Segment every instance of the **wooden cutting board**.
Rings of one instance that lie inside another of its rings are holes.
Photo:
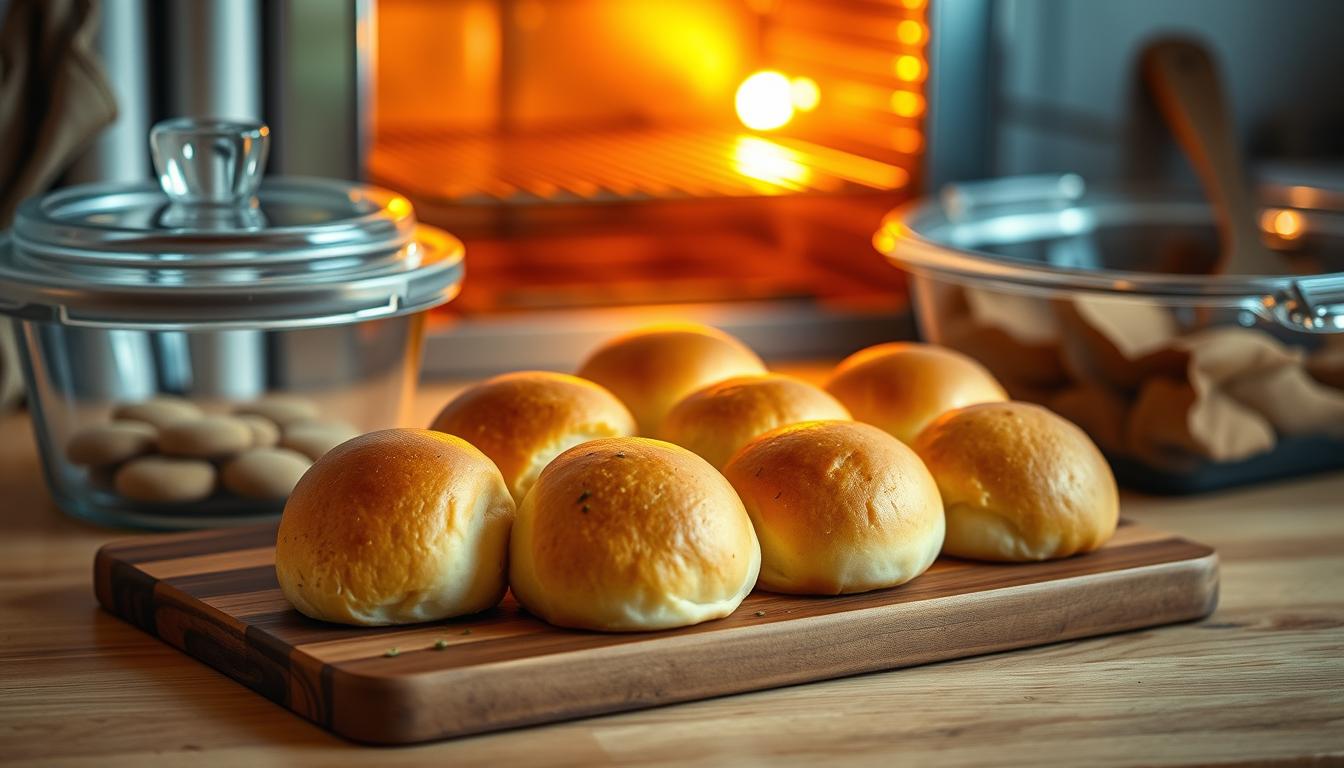
[[[754,592],[731,617],[676,631],[615,635],[556,629],[526,615],[509,598],[497,609],[473,617],[410,627],[356,628],[311,621],[290,608],[278,589],[273,567],[275,526],[143,538],[106,545],[96,556],[94,586],[104,608],[293,711],[341,735],[364,742],[398,745],[908,666],[1208,616],[1217,602],[1217,558],[1212,549],[1159,531],[1123,523],[1113,540],[1098,552],[1050,563],[999,566],[943,558],[918,579],[899,588],[843,597],[813,598]]]

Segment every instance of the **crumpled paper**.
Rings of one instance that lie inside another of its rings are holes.
[[[1183,329],[1173,310],[1147,301],[1105,296],[1084,296],[1068,300],[1050,300],[965,287],[961,296],[944,296],[941,342],[979,358],[1017,398],[1041,402],[1085,429],[1105,451],[1167,469],[1192,468],[1204,461],[1235,462],[1271,451],[1283,436],[1323,434],[1344,438],[1344,337],[1327,337],[1324,346],[1309,354],[1255,328],[1216,326],[1192,332]]]

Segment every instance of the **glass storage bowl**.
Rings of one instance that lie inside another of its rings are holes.
[[[1014,398],[1042,403],[1080,424],[1106,452],[1122,482],[1135,488],[1163,492],[1189,492],[1344,466],[1344,203],[1338,194],[1302,186],[1262,189],[1262,230],[1283,268],[1278,275],[1210,275],[1220,249],[1212,212],[1202,199],[1167,193],[1089,190],[1077,175],[1008,178],[949,187],[940,195],[891,212],[874,238],[875,247],[912,276],[912,292],[922,336],[975,356],[998,376]]]
[[[350,434],[397,425],[414,389],[420,359],[424,311],[452,299],[463,276],[463,246],[449,234],[417,223],[408,200],[384,189],[330,180],[262,177],[268,132],[261,124],[176,120],[156,125],[151,140],[161,184],[95,185],[68,188],[21,205],[12,230],[0,237],[0,312],[12,317],[20,343],[33,425],[48,483],[57,504],[69,514],[103,523],[165,528],[204,527],[240,523],[279,514],[284,499],[254,500],[218,488],[202,500],[173,503],[134,502],[113,488],[112,467],[87,468],[67,459],[69,440],[81,428],[108,422],[115,407],[165,396],[188,399],[207,413],[228,413],[243,404],[279,395],[310,401],[318,421],[337,424]]]

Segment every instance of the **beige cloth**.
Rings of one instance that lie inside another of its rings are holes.
[[[981,359],[1016,398],[1041,402],[1083,427],[1106,452],[1174,470],[1208,461],[1237,461],[1272,451],[1280,438],[1299,435],[1344,436],[1344,336],[1327,337],[1322,347],[1309,356],[1259,329],[1223,325],[1192,332],[1182,329],[1169,309],[1141,301],[1092,296],[1063,300],[985,294],[970,289],[945,291],[934,304],[940,313],[933,323],[943,331],[939,341]]]
[[[116,118],[116,99],[92,46],[98,25],[96,0],[12,0],[0,34],[0,140],[0,178],[6,180],[0,192],[0,226],[9,227],[16,204],[28,197],[46,190],[98,133]]]
[[[115,96],[92,46],[98,23],[97,0],[11,0],[0,35],[0,229],[10,228],[16,206],[28,197],[44,192],[85,148],[98,132],[116,118]],[[0,411],[15,405],[22,389],[14,337],[7,318],[0,317]]]
[[[10,319],[0,315],[0,414],[17,405],[22,399],[23,385],[16,341]]]

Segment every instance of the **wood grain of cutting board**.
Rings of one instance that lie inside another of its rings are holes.
[[[530,617],[511,601],[476,617],[405,627],[357,628],[312,621],[294,611],[280,593],[274,573],[275,526],[139,538],[104,546],[95,561],[95,591],[104,608],[313,722],[354,740],[385,745],[418,742],[852,675],[1200,618],[1209,614],[1217,602],[1217,556],[1211,548],[1152,529],[1123,523],[1112,541],[1097,552],[1053,562],[1004,566],[941,558],[927,573],[903,587],[843,597],[805,597],[753,592],[732,616],[692,627],[652,633],[604,634],[554,628]]]

